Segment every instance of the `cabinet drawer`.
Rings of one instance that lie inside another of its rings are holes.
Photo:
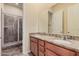
[[[39,56],[44,56],[44,53],[40,51],[39,52]]]
[[[56,54],[63,56],[71,56],[75,55],[75,52],[72,51],[64,48],[62,48],[58,46],[51,44],[47,42],[45,42],[46,49],[47,48],[51,50],[51,51],[56,52]]]
[[[43,46],[44,46],[44,41],[43,40],[39,40],[39,44]]]
[[[46,48],[45,55],[48,56],[58,56],[56,54],[51,51],[47,49]]]
[[[36,39],[32,37],[30,37],[31,41],[36,42],[37,44],[37,39]]]
[[[39,51],[43,52],[44,54],[44,47],[39,45]]]
[[[79,52],[76,52],[77,56],[79,56]]]

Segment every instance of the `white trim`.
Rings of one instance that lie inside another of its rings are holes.
[[[23,52],[23,55],[27,55],[32,51],[25,51],[27,52]]]

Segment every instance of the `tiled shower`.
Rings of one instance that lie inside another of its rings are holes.
[[[1,25],[1,55],[4,56],[8,56],[21,55],[22,53],[22,35],[23,37],[22,32],[23,34],[22,30],[24,30],[22,28],[23,24],[22,26],[23,22],[22,23],[23,19],[23,10],[22,5],[24,4],[20,3],[16,4],[17,3],[5,3],[0,5],[2,5],[1,11],[0,9],[1,15],[0,14],[1,20],[0,21],[1,21],[0,25],[1,23],[0,27]]]
[[[2,42],[2,48],[5,48],[9,46],[20,44],[22,43],[22,16],[19,16],[6,13],[2,13],[2,39],[3,37]]]

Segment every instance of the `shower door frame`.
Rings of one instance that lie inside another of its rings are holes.
[[[15,16],[17,18],[18,22],[18,30],[17,28],[18,34],[18,38],[16,42],[11,42],[10,41],[11,45],[13,43],[14,46],[16,44],[14,43],[19,44],[17,43],[21,43],[23,42],[19,40],[19,19],[22,18],[23,19],[23,17],[21,16],[14,15],[7,13],[2,12],[2,37],[1,44],[2,48],[4,48],[9,47],[5,45],[10,43],[4,43],[4,23],[5,19],[4,21],[4,15],[8,15]],[[22,20],[22,25],[23,23],[23,22]],[[16,20],[15,18],[14,20]]]

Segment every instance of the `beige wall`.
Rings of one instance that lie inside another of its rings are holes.
[[[22,9],[20,9],[17,7],[5,4],[3,6],[3,10],[2,11],[7,14],[10,14],[18,16],[22,16]]]
[[[47,4],[37,3],[39,4],[36,3],[32,4],[34,3],[29,4],[29,3],[25,4],[24,5],[24,9],[23,7],[24,11],[23,9],[24,13],[23,26],[23,53],[26,54],[30,51],[29,47],[30,49],[30,44],[29,39],[30,41],[29,37],[29,33],[36,32],[47,32],[48,27],[47,24],[48,26],[47,20],[48,22],[47,18],[48,20],[47,15],[47,10],[53,5],[55,4]]]
[[[46,10],[44,11],[40,13],[39,13],[38,26],[38,32],[43,32],[48,33],[48,10]]]

